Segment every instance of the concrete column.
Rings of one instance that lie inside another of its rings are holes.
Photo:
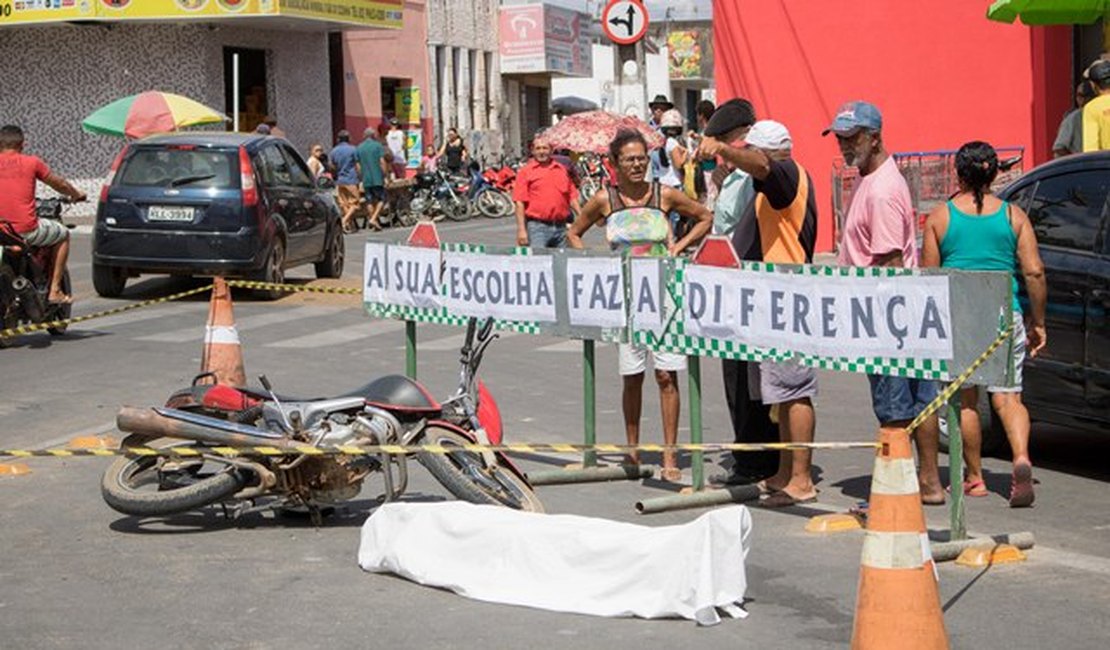
[[[470,57],[470,50],[466,48],[458,48],[459,65],[456,72],[457,80],[457,93],[458,123],[460,130],[469,131],[475,128],[471,112],[471,97],[472,91]]]
[[[487,130],[496,128],[488,121],[488,105],[487,92],[488,76],[486,66],[486,52],[478,49],[475,53],[475,61],[473,107],[473,112],[475,128],[483,130]]]
[[[503,133],[507,132],[506,125],[502,124],[502,106],[504,101],[503,84],[500,73],[499,62],[499,53],[495,50],[491,57],[491,64],[488,71],[488,83],[491,95],[489,102],[489,124],[490,128],[499,130]]]
[[[455,100],[455,87],[454,82],[455,76],[453,58],[453,48],[445,45],[441,50],[443,57],[441,72],[443,82],[442,86],[441,107],[442,129],[441,136],[446,133],[447,128],[456,124]]]
[[[438,90],[440,75],[439,65],[437,61],[437,46],[429,44],[427,48],[428,52],[428,88],[424,89],[422,101],[427,108],[428,112],[427,116],[431,121],[433,141],[425,144],[439,144],[437,139],[443,131],[441,127],[440,104],[442,100]]]

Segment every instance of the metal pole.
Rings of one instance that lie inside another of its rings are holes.
[[[689,403],[690,417],[690,439],[693,444],[702,444],[701,384],[700,365],[700,356],[688,356]],[[693,490],[698,491],[704,489],[704,467],[702,451],[696,451],[691,453],[691,470]]]
[[[596,445],[596,400],[595,377],[595,346],[593,340],[583,339],[583,398],[584,408],[584,443],[589,446]],[[597,465],[597,451],[591,449],[583,452],[583,467],[589,468]]]
[[[233,131],[238,132],[240,128],[239,118],[240,110],[239,100],[240,96],[239,58],[239,55],[236,51],[233,55],[233,114],[232,118],[233,122]]]
[[[947,429],[949,451],[951,496],[950,523],[950,540],[955,541],[967,539],[965,516],[963,487],[964,477],[963,444],[960,423],[960,392],[958,391],[949,399],[948,406]]]
[[[416,379],[417,375],[417,360],[416,337],[416,322],[411,320],[405,320],[406,330],[406,376],[412,379]]]

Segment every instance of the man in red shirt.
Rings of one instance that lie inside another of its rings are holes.
[[[577,215],[577,189],[565,167],[553,160],[551,145],[541,137],[537,137],[532,144],[532,158],[520,171],[516,179],[513,191],[513,197],[516,207],[517,245],[551,248],[560,248],[566,245],[566,230],[568,218]]]
[[[69,243],[69,232],[64,226],[53,220],[38,220],[35,209],[35,197],[36,181],[42,181],[59,193],[67,196],[75,201],[83,201],[86,196],[64,178],[52,173],[43,161],[36,157],[23,154],[24,134],[18,126],[7,125],[0,128],[0,224],[8,224],[32,246],[53,249],[52,270],[48,300],[53,303],[66,303],[73,299],[62,290],[61,283],[68,257]]]

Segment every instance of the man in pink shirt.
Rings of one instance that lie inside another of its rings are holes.
[[[913,268],[917,266],[916,233],[916,218],[909,189],[893,158],[886,152],[882,138],[882,117],[876,106],[866,102],[853,100],[840,108],[833,122],[822,135],[835,134],[845,164],[858,168],[861,180],[852,198],[844,224],[838,262],[845,266],[864,267],[883,266]],[[936,382],[881,375],[869,375],[874,414],[883,426],[905,427],[938,395]],[[919,478],[921,499],[926,504],[943,504],[945,499],[940,483],[937,458],[939,433],[937,417],[933,415],[914,431],[920,462]]]

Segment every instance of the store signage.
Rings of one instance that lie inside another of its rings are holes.
[[[612,0],[605,8],[602,13],[602,27],[605,34],[610,40],[619,45],[631,45],[642,39],[647,33],[650,17],[647,9],[640,0]]]
[[[500,40],[500,68],[502,73],[513,74],[550,73],[589,77],[592,73],[592,56],[587,15],[568,9],[541,4],[502,7],[499,14]]]
[[[0,26],[64,21],[96,20],[100,21],[217,18],[237,16],[281,16],[373,27],[401,28],[404,0],[171,0],[0,0]]]

